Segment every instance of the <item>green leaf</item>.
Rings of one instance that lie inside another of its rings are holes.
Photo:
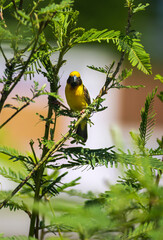
[[[1,26],[0,27],[0,40],[11,40],[13,37],[9,30],[5,29]]]
[[[69,157],[72,161],[69,161],[69,163],[61,165],[63,166],[61,167],[68,167],[89,165],[93,168],[98,165],[106,165],[105,159],[106,161],[107,159],[107,166],[110,162],[111,167],[115,161],[116,163],[116,157],[114,153],[115,152],[109,152],[108,150],[112,149],[113,147],[101,149],[93,149],[78,147],[73,147],[71,148],[60,149],[62,150],[60,151],[64,153],[63,158],[65,158]]]
[[[126,79],[132,75],[133,69],[129,69],[129,71],[126,67],[125,69],[123,69],[121,73],[118,77],[118,81],[121,82]]]
[[[149,54],[145,51],[143,46],[140,42],[140,39],[134,38],[129,37],[131,36],[124,36],[126,37],[121,36],[120,37],[115,40],[117,41],[115,41],[118,46],[118,50],[121,51],[128,53],[128,58],[132,66],[137,66],[138,69],[142,71],[146,74],[151,74],[151,69],[150,58]]]
[[[46,95],[54,97],[56,99],[58,99],[63,102],[63,99],[58,95],[54,92],[46,92],[42,91],[40,95]]]
[[[89,166],[93,168],[99,166],[107,166],[107,168],[110,163],[111,167],[113,166],[118,167],[118,163],[120,163],[128,168],[128,167],[137,166],[142,166],[142,162],[146,162],[151,169],[163,170],[163,163],[158,159],[151,156],[146,156],[138,155],[134,153],[133,154],[129,152],[128,154],[120,150],[120,153],[115,153],[112,149],[113,147],[109,148],[99,149],[93,149],[78,147],[71,147],[73,148],[68,148],[60,149],[60,152],[64,153],[63,154],[63,159],[67,159],[68,162],[63,164],[58,162],[58,164],[54,166],[59,168],[71,168],[76,167]],[[139,134],[132,135],[136,142],[137,141],[141,141]],[[53,157],[55,161],[55,154]],[[55,162],[52,160],[48,162]]]
[[[142,71],[146,74],[151,74],[151,66],[150,61],[149,54],[145,52],[143,45],[140,43],[138,39],[134,39],[132,46],[130,49],[128,56],[129,60],[132,65],[133,66],[137,66],[138,69]]]
[[[17,10],[17,13],[23,18],[28,21],[30,21],[30,16],[25,13],[25,12],[21,10]]]
[[[148,233],[152,230],[154,229],[154,223],[152,222],[146,222],[142,224],[141,224],[134,229],[127,230],[127,233],[124,234],[121,239],[124,240],[129,240],[138,239],[143,235],[144,237],[144,234]]]
[[[82,36],[76,38],[74,42],[75,43],[80,43],[97,42],[105,41],[109,42],[109,40],[113,39],[118,37],[120,33],[119,31],[113,31],[115,30],[108,31],[107,29],[99,31],[95,29],[90,29],[92,30],[87,30],[89,31],[84,32]]]
[[[163,83],[163,76],[159,75],[161,74],[156,74],[158,75],[155,75],[154,80],[160,80],[161,83]]]
[[[144,88],[146,86],[142,85],[126,85],[128,86],[124,85],[121,87],[126,88],[130,88],[138,90],[140,88]]]
[[[96,71],[107,74],[107,70],[102,67],[96,67],[93,65],[91,66],[86,66],[89,68]]]
[[[24,236],[14,236],[10,237],[1,237],[2,240],[38,240],[36,238]]]
[[[154,120],[155,114],[152,110],[153,108],[153,101],[157,90],[157,86],[152,92],[152,93],[148,95],[145,102],[145,106],[141,111],[141,119],[140,128],[139,126],[140,137],[142,141],[143,146],[145,146],[146,143],[150,137],[152,133],[153,128],[155,123],[155,118]]]
[[[160,94],[157,95],[157,96],[161,101],[162,103],[163,101],[163,91],[161,91]]]
[[[10,3],[5,6],[3,6],[3,10],[7,9],[8,8],[13,6],[13,2]],[[15,3],[20,2],[20,0],[15,0]],[[4,3],[0,3],[3,4],[7,1],[3,0]],[[2,2],[2,1],[1,0],[1,2]]]
[[[147,3],[144,5],[141,3],[139,4],[138,5],[138,6],[133,8],[133,12],[134,14],[140,11],[142,11],[146,10],[146,8],[151,4]]]
[[[55,12],[63,9],[68,8],[71,6],[74,1],[75,0],[62,0],[60,4],[58,4],[54,3],[50,4],[44,8],[41,9],[38,13],[38,15],[42,15],[43,13],[43,15],[51,13],[55,13]]]
[[[5,167],[0,167],[0,175],[6,178],[11,181],[19,183],[25,178],[25,174],[24,176],[21,172],[16,172],[12,169],[10,168],[6,169]]]
[[[0,153],[3,153],[4,154],[12,157],[14,155],[15,156],[19,156],[20,154],[16,149],[7,147],[5,146],[0,146]]]
[[[18,110],[18,108],[11,104],[6,104],[5,103],[4,108],[10,108],[16,110]]]

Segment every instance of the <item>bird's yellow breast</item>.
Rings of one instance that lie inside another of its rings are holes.
[[[86,101],[84,93],[83,84],[79,85],[80,86],[73,87],[69,84],[67,84],[65,89],[65,93],[67,101],[70,107],[73,111],[80,111],[88,106],[87,102]]]

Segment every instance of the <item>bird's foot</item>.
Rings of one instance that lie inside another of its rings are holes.
[[[82,109],[80,112],[81,115],[85,113],[85,109]]]

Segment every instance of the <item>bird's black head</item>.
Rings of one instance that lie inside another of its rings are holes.
[[[82,82],[79,72],[73,71],[75,72],[71,72],[67,81],[67,83],[71,85],[72,88],[73,86],[73,88],[82,84]]]

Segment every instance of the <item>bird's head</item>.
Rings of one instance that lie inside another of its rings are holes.
[[[75,87],[78,86],[82,84],[82,79],[81,81],[80,73],[76,71],[72,71],[74,72],[71,72],[67,81],[67,83],[71,85],[71,87]]]

